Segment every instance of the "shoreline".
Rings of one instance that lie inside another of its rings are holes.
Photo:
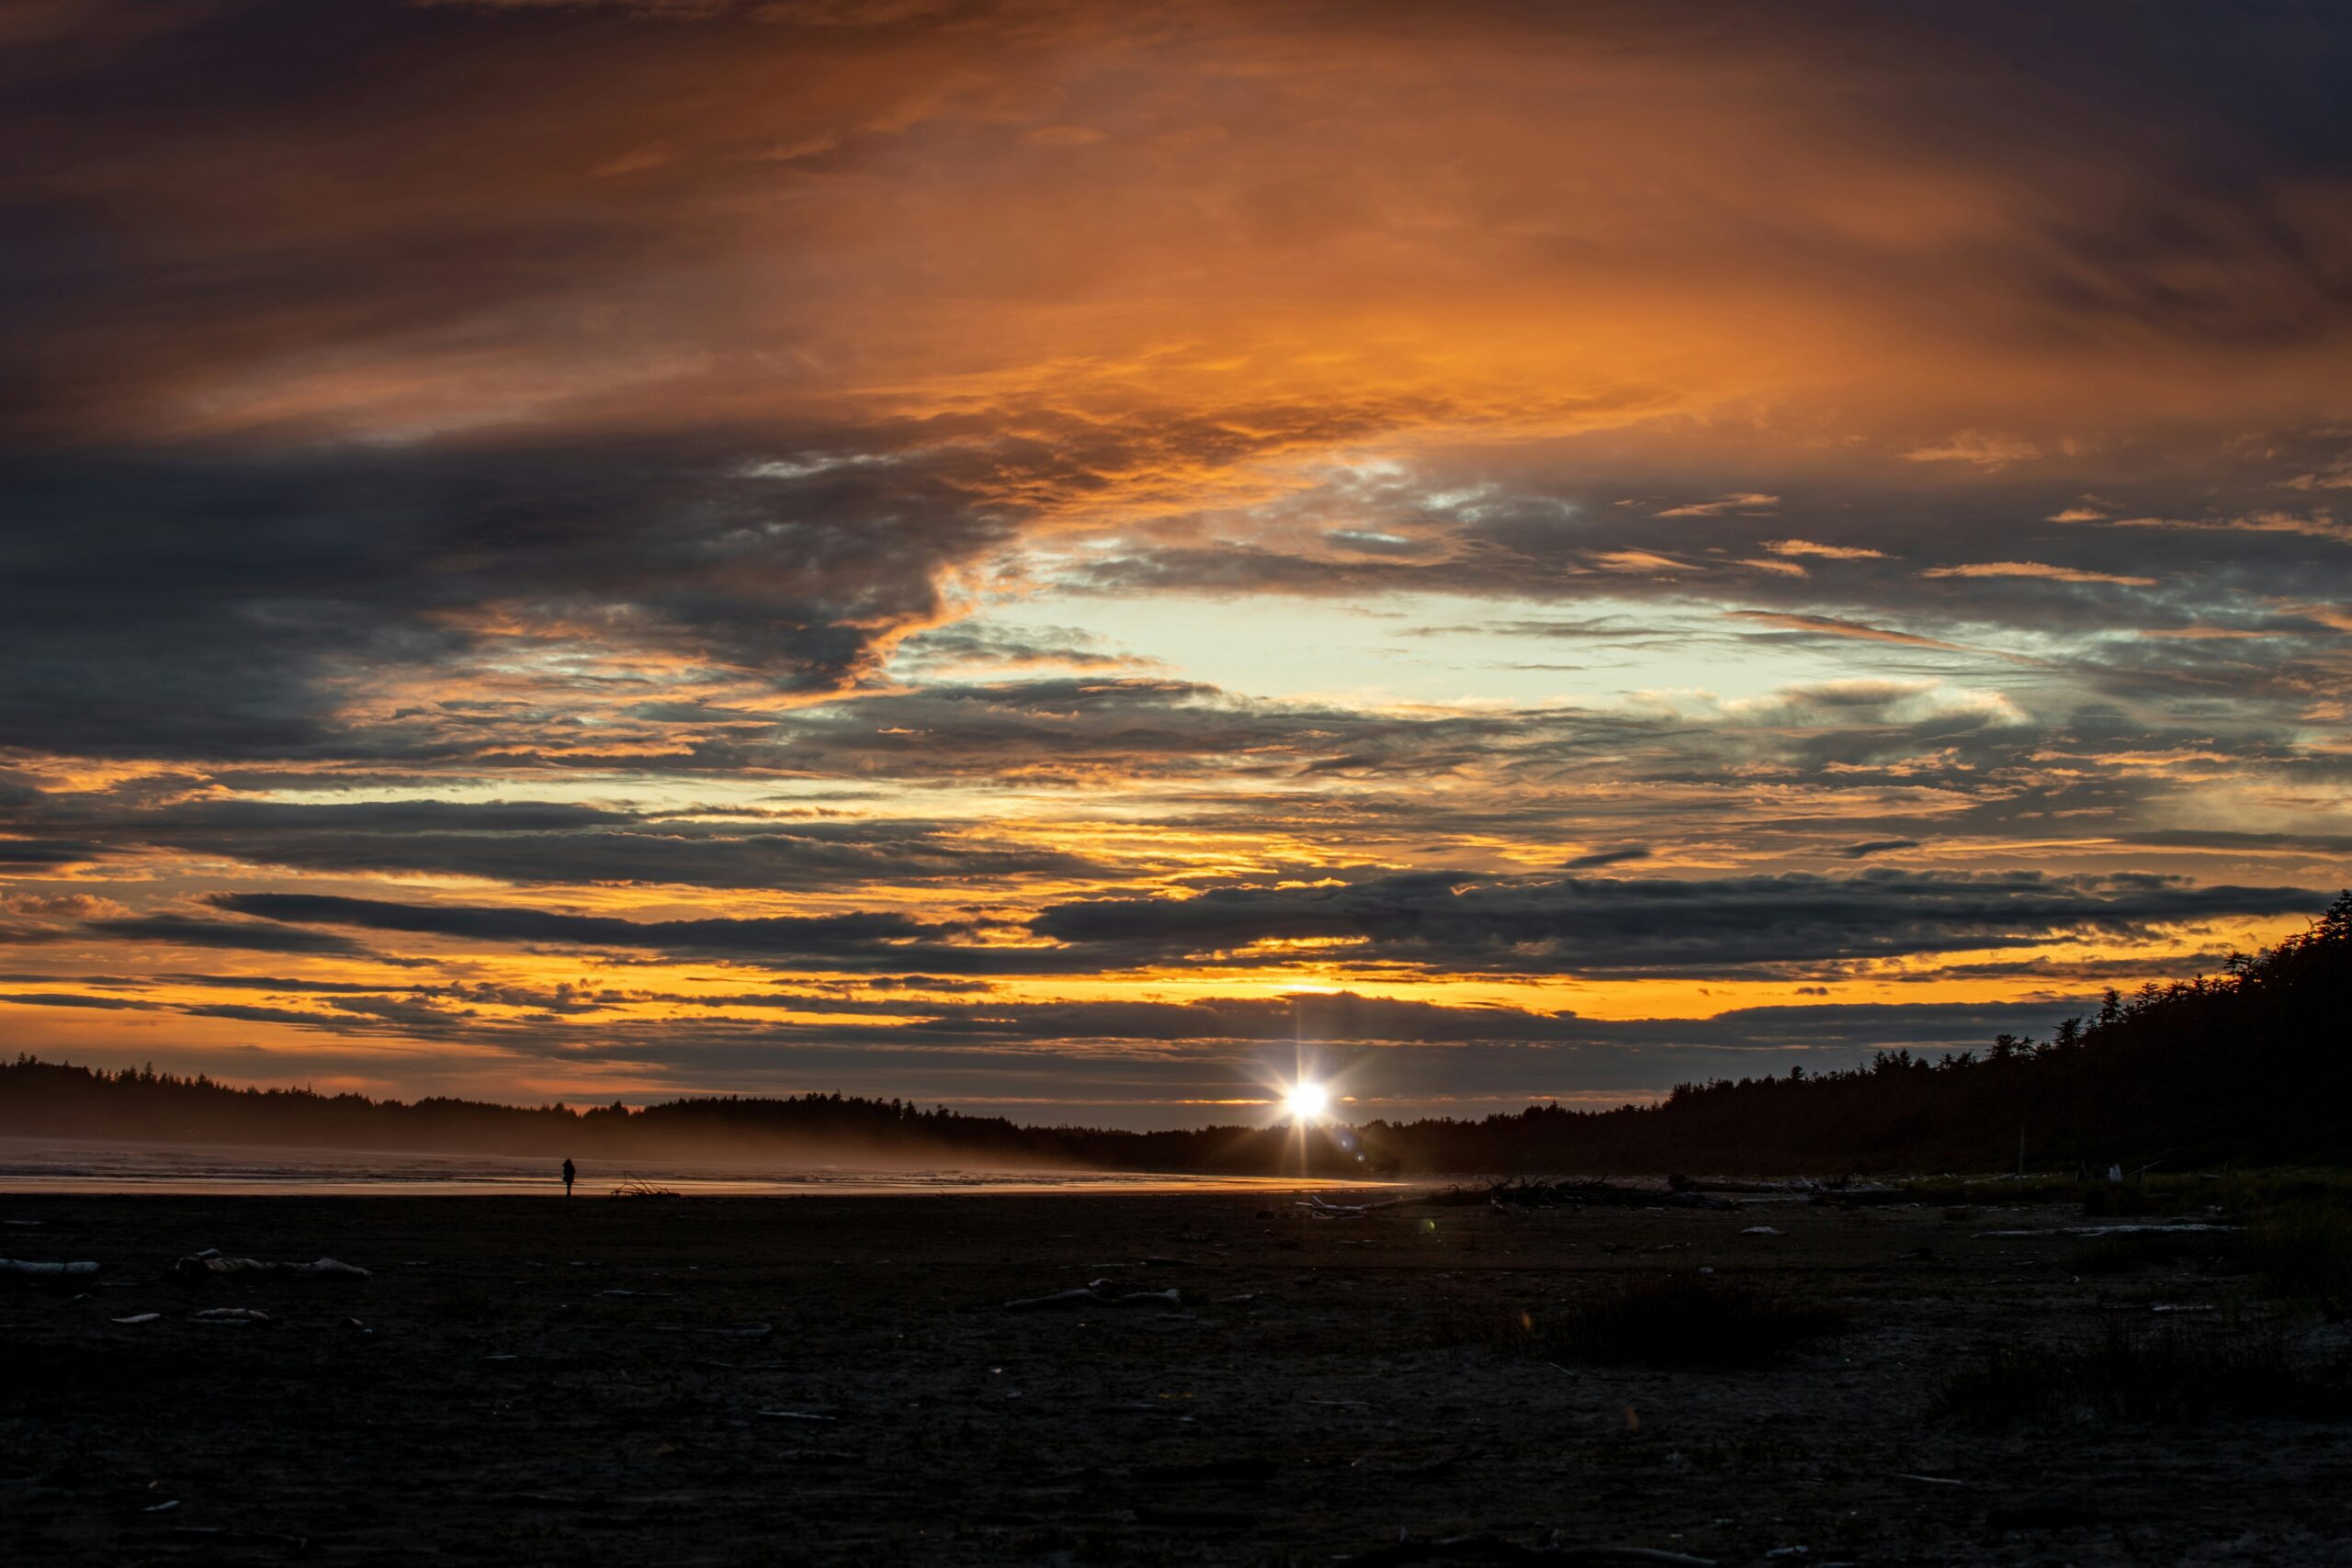
[[[948,1174],[928,1180],[910,1176],[729,1181],[662,1178],[656,1183],[675,1190],[651,1199],[588,1188],[583,1180],[572,1200],[645,1201],[808,1198],[1134,1196],[1162,1196],[1307,1192],[1396,1191],[1444,1185],[1439,1180],[1374,1181],[1289,1177],[1193,1177],[1178,1174],[1091,1175],[1052,1179]],[[298,1198],[393,1198],[538,1201],[567,1198],[559,1181],[471,1182],[413,1179],[318,1180],[60,1178],[53,1180],[0,1176],[0,1199],[45,1197]]]
[[[0,1196],[163,1192],[197,1196],[329,1196],[565,1197],[553,1161],[540,1156],[263,1145],[173,1143],[13,1136],[0,1139]],[[1064,1166],[977,1166],[944,1158],[934,1162],[777,1157],[696,1157],[582,1163],[576,1197],[603,1199],[626,1181],[639,1178],[684,1197],[1095,1192],[1106,1193],[1380,1190],[1427,1184],[1380,1179],[1295,1174],[1248,1175],[1080,1168]]]

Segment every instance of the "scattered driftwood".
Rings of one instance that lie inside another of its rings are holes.
[[[1176,1305],[1182,1302],[1182,1292],[1174,1287],[1161,1292],[1116,1292],[1107,1280],[1097,1280],[1089,1286],[1035,1298],[1017,1299],[1004,1303],[1002,1310],[1019,1312],[1105,1306],[1120,1307]]]
[[[305,1262],[284,1262],[226,1257],[212,1249],[176,1260],[172,1272],[183,1280],[199,1280],[220,1276],[262,1276],[356,1280],[372,1278],[369,1270],[326,1258]]]
[[[1484,1205],[1504,1210],[1532,1208],[1654,1208],[1666,1207],[1734,1211],[1739,1207],[1736,1200],[1705,1193],[1615,1185],[1604,1177],[1596,1179],[1517,1179],[1495,1183],[1484,1188],[1457,1188],[1407,1201],[1437,1206]]]
[[[1562,1563],[1579,1562],[1617,1562],[1663,1564],[1674,1568],[1714,1568],[1715,1559],[1630,1545],[1602,1545],[1532,1548],[1489,1534],[1416,1541],[1406,1540],[1345,1559],[1354,1568],[1381,1568],[1435,1560]]]
[[[1676,1172],[1668,1178],[1669,1189],[1675,1191],[1700,1191],[1724,1193],[1762,1195],[1789,1195],[1810,1194],[1820,1185],[1808,1180],[1771,1181],[1695,1178]]]
[[[1334,1203],[1315,1194],[1293,1206],[1308,1212],[1310,1216],[1337,1219],[1354,1218],[1384,1212],[1430,1206],[1468,1206],[1487,1203],[1498,1188],[1492,1186],[1478,1188],[1453,1187],[1436,1190],[1413,1192],[1389,1199],[1356,1203]],[[1274,1218],[1274,1211],[1260,1211],[1259,1218]]]
[[[198,1540],[236,1540],[264,1541],[287,1546],[299,1552],[310,1547],[309,1538],[271,1531],[232,1528],[181,1526],[173,1528],[168,1533],[173,1537]]]
[[[1807,1198],[1817,1202],[1860,1202],[1885,1201],[1900,1196],[1900,1190],[1891,1185],[1843,1177],[1825,1181],[1808,1178],[1777,1180],[1696,1178],[1676,1173],[1668,1178],[1670,1190],[1683,1191]]]
[[[1162,1292],[1136,1292],[1121,1293],[1109,1298],[1108,1304],[1118,1306],[1175,1305],[1182,1302],[1182,1292],[1177,1289],[1171,1288]]]
[[[123,1325],[137,1325],[158,1321],[162,1314],[158,1313],[151,1312],[110,1319],[113,1324]]]
[[[676,1198],[681,1195],[674,1190],[661,1187],[632,1173],[625,1172],[623,1182],[611,1190],[610,1196],[634,1198]]]
[[[40,1279],[92,1276],[101,1271],[102,1265],[95,1261],[40,1261],[0,1258],[0,1275]]]
[[[191,1321],[202,1323],[250,1323],[267,1324],[274,1321],[267,1313],[260,1309],[238,1307],[218,1307],[200,1311],[193,1314]]]

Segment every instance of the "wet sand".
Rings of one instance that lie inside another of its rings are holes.
[[[2078,1277],[2072,1238],[1979,1234],[2078,1223],[2070,1212],[1758,1206],[1741,1212],[1409,1210],[1317,1220],[1267,1194],[613,1199],[0,1196],[0,1257],[101,1260],[96,1281],[0,1285],[0,1536],[13,1562],[1316,1562],[1469,1536],[1453,1559],[1504,1561],[1517,1549],[1625,1544],[1739,1563],[2352,1563],[2352,1427],[2276,1419],[2144,1427],[2053,1418],[1986,1432],[1935,1410],[1942,1377],[2000,1345],[2088,1329],[2165,1302],[2221,1300],[2233,1286],[2184,1265]],[[1640,1274],[1705,1269],[1837,1308],[1851,1326],[1762,1371],[1713,1371],[1544,1363],[1462,1331],[1503,1311],[1544,1314]],[[367,1280],[173,1280],[173,1260],[206,1247],[276,1260],[332,1257],[374,1271]],[[1001,1304],[1101,1280],[1109,1293],[1179,1291],[1176,1302],[1012,1313]],[[260,1309],[269,1323],[193,1321],[221,1305]]]

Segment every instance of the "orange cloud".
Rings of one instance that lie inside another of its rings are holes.
[[[1964,564],[1922,570],[1921,576],[1933,578],[1999,579],[2004,578],[2040,580],[2073,583],[2097,583],[2140,587],[2154,586],[2154,578],[2109,573],[2055,566],[2039,562],[2007,560]]]

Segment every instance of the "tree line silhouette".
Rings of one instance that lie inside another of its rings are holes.
[[[248,1089],[142,1068],[109,1072],[30,1057],[0,1063],[0,1134],[620,1158],[860,1159],[1235,1174],[1402,1175],[1549,1172],[1848,1172],[2029,1168],[2041,1170],[2250,1163],[2340,1162],[2352,1148],[2352,893],[2343,894],[2309,930],[2256,954],[2232,954],[2221,975],[2107,994],[2094,1015],[2060,1021],[2047,1041],[2000,1035],[1984,1049],[1930,1058],[1896,1049],[1852,1070],[1680,1084],[1659,1104],[1587,1112],[1548,1104],[1470,1121],[1444,1118],[1310,1130],[1236,1126],[1157,1132],[1019,1125],[1007,1119],[837,1094],[772,1098],[704,1097],[646,1106],[519,1107],[438,1097],[406,1102],[292,1089]]]

